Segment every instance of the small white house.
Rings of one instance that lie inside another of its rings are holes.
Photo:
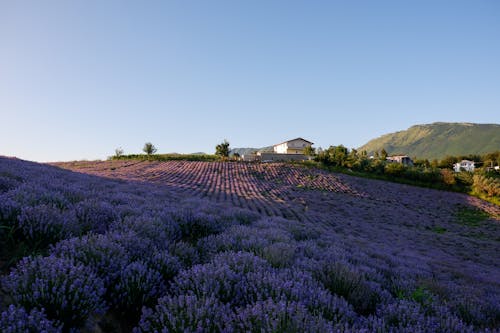
[[[304,149],[307,147],[312,145],[313,143],[302,138],[297,138],[292,140],[291,140],[280,143],[273,146],[274,152],[274,153],[281,154],[304,154]]]
[[[474,172],[475,167],[475,163],[474,161],[466,160],[462,160],[461,162],[455,163],[453,167],[455,172],[466,171],[470,172]]]

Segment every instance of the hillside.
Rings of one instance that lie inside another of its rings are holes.
[[[359,150],[365,150],[370,154],[383,148],[390,154],[404,154],[421,159],[441,159],[449,155],[453,156],[475,154],[482,154],[499,150],[500,148],[500,125],[496,124],[449,123],[439,122],[437,123],[413,126],[406,130],[388,134],[372,140],[359,148]]]
[[[241,156],[245,155],[249,155],[255,152],[260,151],[273,151],[273,146],[267,146],[269,147],[255,148],[231,148],[230,152],[230,156],[231,156],[237,153],[238,154]]]
[[[255,163],[183,161],[134,161],[72,162],[47,165],[0,157],[0,331],[13,327],[10,331],[35,331],[60,332],[84,326],[87,332],[150,332],[154,331],[297,332],[479,332],[498,327],[500,310],[500,265],[497,248],[500,237],[500,208],[464,194],[440,191],[356,177],[281,163]]]

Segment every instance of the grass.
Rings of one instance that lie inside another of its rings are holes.
[[[178,161],[182,160],[187,161],[217,161],[221,159],[219,156],[207,154],[156,154],[152,155],[138,154],[131,154],[129,155],[116,156],[112,156],[108,159],[113,160],[128,160],[151,161]]]
[[[458,210],[456,214],[456,218],[459,224],[467,226],[474,227],[478,226],[484,221],[490,217],[490,215],[483,211],[475,209],[467,208],[468,207],[463,207]]]
[[[436,226],[431,229],[434,233],[435,232],[439,234],[442,234],[446,232],[447,230],[447,229],[440,226]]]

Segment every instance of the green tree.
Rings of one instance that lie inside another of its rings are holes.
[[[120,147],[118,148],[116,148],[115,151],[115,155],[116,157],[120,157],[124,154],[124,150]]]
[[[311,146],[306,146],[304,149],[304,155],[309,156],[315,156],[316,154],[315,149]]]
[[[230,152],[229,146],[230,146],[229,142],[225,139],[224,141],[216,146],[216,150],[215,154],[223,158],[224,159],[228,157],[229,155],[229,150]]]
[[[381,160],[385,161],[387,159],[388,155],[387,150],[386,152],[385,148],[382,148],[381,153],[380,151],[380,156]]]
[[[157,148],[150,142],[148,142],[144,144],[143,150],[147,155],[151,155],[155,153],[157,150]]]
[[[445,158],[440,161],[439,162],[438,167],[441,168],[447,168],[452,169],[454,164],[458,162],[459,160],[459,158],[455,156],[446,156]]]

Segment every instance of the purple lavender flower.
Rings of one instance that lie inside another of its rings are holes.
[[[288,332],[292,333],[309,332],[325,333],[334,331],[333,325],[322,317],[316,315],[312,315],[304,305],[300,303],[283,300],[277,302],[271,299],[251,304],[239,312],[235,321],[236,331],[243,332],[252,332],[256,333],[263,332]]]
[[[63,212],[53,206],[43,204],[38,206],[28,207],[23,207],[19,216],[18,217],[18,226],[24,238],[35,248],[44,247],[59,240],[64,239],[75,234],[78,227],[74,217],[70,212]]]
[[[64,325],[65,329],[82,325],[92,314],[103,314],[106,308],[102,297],[105,291],[102,280],[96,276],[90,268],[73,262],[68,259],[51,256],[47,257],[27,257],[21,260],[13,271],[2,280],[3,286],[16,302],[29,310],[35,308],[44,308],[48,318],[61,321]]]
[[[106,202],[92,199],[79,202],[74,208],[76,217],[79,223],[83,233],[90,231],[97,233],[104,233],[108,228],[110,224],[119,219],[119,217],[112,205]]]
[[[234,332],[233,324],[234,314],[230,307],[221,303],[218,299],[211,297],[198,298],[197,296],[192,296],[180,295],[178,296],[167,296],[159,299],[157,304],[154,309],[144,308],[142,314],[138,327],[134,329],[134,333],[159,332]]]
[[[33,308],[31,311],[27,311],[22,307],[17,307],[13,305],[10,305],[7,310],[0,314],[0,331],[4,333],[58,333],[62,332],[61,326],[48,319],[43,312]]]
[[[62,241],[51,247],[50,251],[54,256],[67,258],[84,265],[94,270],[99,277],[103,280],[106,289],[115,284],[123,269],[128,265],[129,257],[124,247],[117,242],[113,241],[107,234],[101,235],[90,234],[77,238],[73,238]]]
[[[162,296],[165,292],[165,285],[161,275],[158,271],[150,268],[143,262],[137,261],[131,263],[122,270],[118,281],[113,288],[113,306],[125,315],[125,317],[133,322],[139,319],[140,311],[143,306],[151,306],[155,302],[157,298]]]

